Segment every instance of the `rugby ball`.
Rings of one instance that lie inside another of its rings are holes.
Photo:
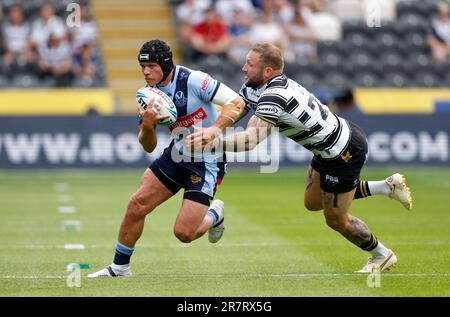
[[[138,109],[143,110],[147,109],[149,102],[154,98],[154,104],[160,105],[160,109],[159,111],[154,107],[151,109],[162,116],[168,116],[170,117],[160,122],[159,124],[168,126],[176,122],[177,118],[177,110],[175,105],[170,97],[160,90],[156,88],[152,87],[145,87],[138,90],[136,94],[136,101]]]

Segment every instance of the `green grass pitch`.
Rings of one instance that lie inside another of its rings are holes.
[[[397,202],[380,196],[354,201],[351,212],[365,221],[382,242],[396,252],[399,261],[395,268],[381,275],[378,287],[368,287],[366,276],[352,273],[365,263],[369,254],[353,246],[337,233],[328,228],[321,213],[306,211],[303,205],[303,192],[306,170],[303,166],[296,169],[283,169],[276,174],[260,174],[255,171],[230,169],[216,196],[226,202],[226,229],[222,240],[214,245],[208,243],[206,235],[190,244],[181,244],[172,233],[172,228],[181,200],[180,194],[168,201],[147,217],[143,236],[138,242],[132,261],[133,277],[128,279],[87,279],[86,275],[107,265],[112,261],[118,229],[129,197],[137,187],[143,170],[105,171],[0,171],[0,285],[0,296],[258,296],[446,296],[450,295],[450,169],[414,168],[368,168],[363,171],[362,179],[381,179],[397,171],[405,173],[414,196],[414,209],[409,213]],[[68,287],[66,266],[70,263],[84,263],[92,265],[92,269],[82,269],[81,287]],[[61,224],[66,220],[80,220],[80,231],[64,231]],[[64,244],[84,244],[85,250],[64,250]],[[75,207],[74,213],[61,213],[57,211],[62,205]]]

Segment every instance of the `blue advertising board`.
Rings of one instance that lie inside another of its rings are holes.
[[[92,116],[0,117],[0,169],[55,168],[106,168],[145,167],[155,158],[170,141],[170,134],[166,128],[158,127],[158,148],[151,154],[144,152],[137,139],[138,125],[136,116],[102,116],[92,115]],[[403,164],[418,165],[431,165],[450,166],[450,113],[437,115],[385,115],[357,116],[348,118],[361,126],[366,132],[369,143],[369,157],[368,164],[377,165],[399,165]],[[309,164],[312,154],[294,142],[275,133],[269,141],[258,146],[255,150],[245,153],[227,153],[228,161],[238,165],[246,166],[258,164],[269,164],[275,159],[280,166]],[[240,125],[246,124],[244,120]]]

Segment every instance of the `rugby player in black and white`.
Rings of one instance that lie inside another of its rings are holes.
[[[247,151],[252,149],[269,135],[274,128],[278,128],[280,133],[300,144],[314,154],[308,172],[304,196],[304,204],[307,209],[313,211],[323,210],[327,225],[338,232],[355,245],[371,254],[368,263],[357,273],[370,273],[374,271],[383,271],[394,265],[397,261],[396,255],[379,241],[364,222],[348,212],[353,199],[367,197],[373,195],[386,195],[402,203],[407,210],[412,209],[412,197],[403,175],[397,173],[379,181],[363,181],[358,178],[368,155],[368,144],[363,130],[357,125],[335,115],[312,94],[298,83],[286,77],[283,73],[284,62],[281,51],[275,46],[270,44],[256,44],[247,55],[246,62],[242,69],[245,75],[245,81],[240,93],[246,103],[246,111],[254,110],[254,115],[250,118],[246,131],[227,136],[223,141],[224,148],[228,151]]]

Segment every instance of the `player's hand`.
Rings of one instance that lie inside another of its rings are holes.
[[[222,133],[220,129],[216,127],[200,128],[194,126],[195,132],[191,134],[186,137],[186,146],[192,150],[196,151],[203,150],[207,145],[210,149],[216,146],[216,143],[219,144],[219,140],[218,138]]]
[[[139,109],[139,114],[141,117],[143,126],[150,128],[155,128],[157,124],[170,117],[168,115],[166,116],[161,116],[159,113],[161,106],[153,101],[155,99],[151,99],[146,109],[144,110]]]

